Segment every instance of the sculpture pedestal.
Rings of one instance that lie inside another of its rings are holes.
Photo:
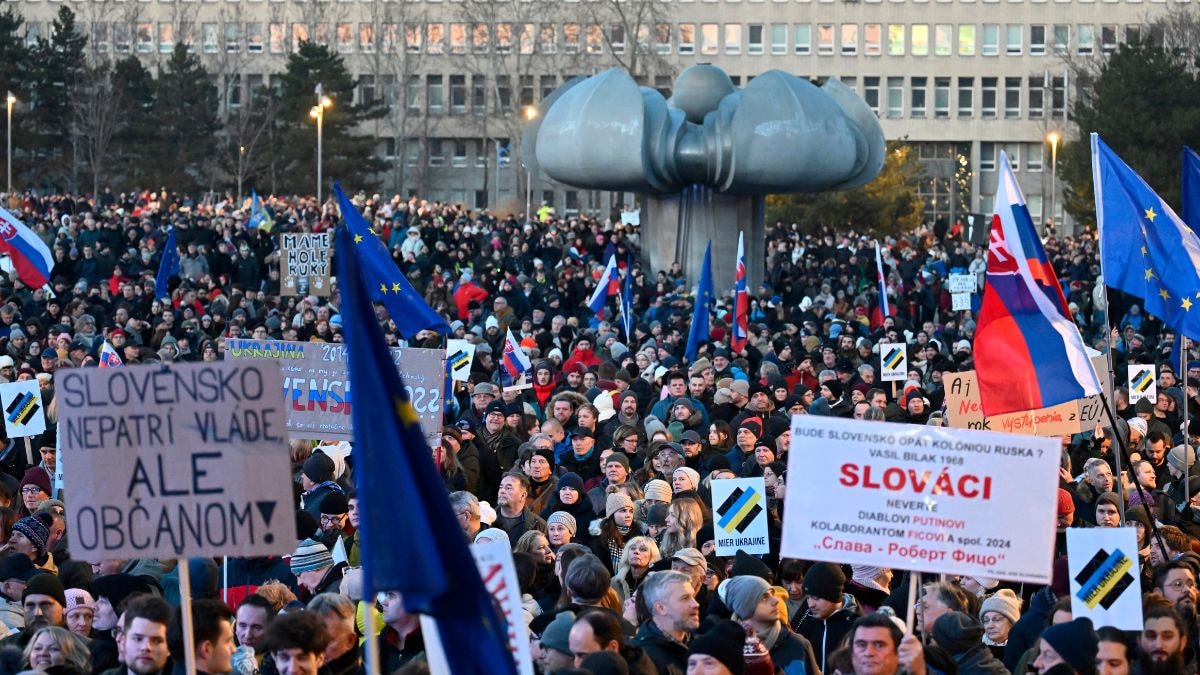
[[[672,195],[641,195],[641,244],[643,260],[654,270],[669,270],[672,262],[679,261],[687,277],[689,294],[699,283],[706,245],[712,240],[712,271],[715,297],[731,293],[735,276],[739,230],[745,233],[744,241],[748,291],[752,296],[762,283],[765,265],[765,201],[763,195],[739,196],[717,193],[703,186],[691,186],[680,193]],[[653,284],[654,279],[648,275],[648,280]]]

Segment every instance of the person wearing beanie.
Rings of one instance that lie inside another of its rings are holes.
[[[19,492],[22,502],[19,514],[23,516],[30,515],[36,512],[39,505],[44,501],[50,498],[52,490],[50,475],[41,466],[35,466],[26,470],[19,484]]]
[[[934,622],[932,636],[935,643],[949,654],[958,666],[958,672],[967,675],[1007,675],[1008,671],[983,643],[984,629],[981,623],[974,617],[962,612],[953,611],[943,615]]]
[[[688,646],[687,657],[687,672],[701,672],[710,675],[743,675],[746,667],[743,651],[745,640],[745,631],[742,626],[732,621],[721,621],[714,625],[708,632],[697,635]]]
[[[85,590],[76,588],[70,588],[65,590],[65,619],[68,628],[71,632],[86,638],[91,638],[94,616],[94,601],[90,593]]]
[[[740,474],[744,465],[753,455],[754,448],[758,443],[759,439],[764,436],[763,420],[759,417],[745,417],[736,428],[735,437],[735,443],[725,455],[729,462],[731,470],[736,474]]]
[[[855,620],[863,614],[854,596],[844,593],[846,576],[837,564],[820,562],[813,565],[806,574],[803,581],[803,588],[806,596],[807,610],[799,622],[797,633],[808,639],[813,647],[821,672],[828,672],[826,661],[828,655],[850,631]]]
[[[577,521],[571,514],[564,511],[557,511],[550,514],[547,518],[547,539],[552,549],[556,551],[562,546],[572,542],[577,532]]]
[[[1020,617],[1022,601],[1011,589],[1001,589],[983,600],[979,614],[984,630],[983,644],[998,658],[1003,658],[1004,648],[1007,644],[1010,632]]]
[[[589,534],[593,537],[591,548],[611,575],[616,573],[625,544],[634,537],[648,534],[645,524],[634,519],[634,504],[631,498],[623,492],[617,491],[606,496],[604,517],[593,521],[589,528]]]
[[[1095,507],[1095,522],[1097,527],[1121,527],[1120,510],[1120,497],[1114,492],[1105,492],[1098,497]]]
[[[10,549],[27,556],[36,564],[46,553],[53,518],[47,514],[39,514],[19,519],[13,526],[8,544]]]
[[[597,513],[604,509],[606,498],[610,486],[614,488],[624,484],[629,480],[631,469],[628,457],[624,452],[613,451],[603,460],[603,477],[598,484],[587,492],[587,496],[592,503],[593,508]]]
[[[538,663],[543,673],[554,673],[574,666],[574,656],[571,651],[569,643],[569,636],[576,617],[573,611],[563,611],[558,613],[541,634]]]
[[[861,565],[851,565],[852,576],[844,591],[855,597],[865,615],[873,612],[883,605],[890,593],[890,587],[893,576],[892,570],[875,566]]]
[[[557,489],[548,501],[546,506],[539,515],[544,519],[554,512],[565,512],[573,517],[577,525],[585,527],[603,513],[604,503],[602,498],[598,507],[594,505],[589,493],[584,490],[584,482],[578,474],[568,471],[557,478]],[[571,541],[578,541],[580,536],[587,537],[587,531],[579,532],[577,528],[576,536]]]
[[[818,672],[813,648],[807,639],[788,630],[781,620],[781,602],[765,579],[753,575],[731,577],[724,585],[724,601],[731,611],[733,620],[742,623],[752,630],[759,641],[769,654],[775,666],[786,672],[798,672],[813,673]],[[793,668],[792,663],[800,664]]]
[[[313,539],[304,539],[290,557],[290,568],[297,580],[297,585],[312,597],[324,592],[339,593],[345,563],[335,563],[329,549],[322,543]]]
[[[700,487],[700,475],[696,470],[686,466],[675,468],[672,478],[672,486],[675,492],[694,491],[698,491]]]
[[[1043,632],[1038,642],[1039,653],[1033,664],[1037,671],[1044,674],[1057,666],[1066,666],[1067,670],[1058,670],[1054,672],[1072,672],[1082,675],[1096,673],[1095,661],[1099,648],[1098,639],[1092,621],[1086,617],[1080,617],[1068,622],[1052,625]]]
[[[654,479],[645,483],[644,492],[644,504],[646,508],[651,507],[657,504],[668,504],[672,501],[673,493],[671,486],[665,481],[661,479]]]
[[[0,640],[0,647],[12,645],[23,649],[40,629],[49,626],[65,627],[65,609],[67,602],[64,588],[57,576],[43,572],[33,575],[26,584],[21,596],[25,625],[21,631]]]
[[[320,451],[314,451],[312,455],[304,461],[300,478],[301,486],[304,491],[301,497],[302,508],[319,520],[322,512],[322,502],[329,494],[340,493],[344,494],[344,490],[335,481],[335,464],[332,458]]]
[[[535,447],[532,454],[528,456],[523,469],[530,482],[530,490],[527,504],[532,512],[540,514],[545,510],[558,490],[558,477],[553,474],[554,464],[554,455],[552,447]],[[548,445],[550,441],[546,440],[544,444]]]

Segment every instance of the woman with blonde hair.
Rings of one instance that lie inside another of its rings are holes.
[[[662,558],[670,558],[681,549],[688,548],[697,548],[696,535],[704,523],[703,511],[696,500],[688,498],[674,499],[669,506],[665,529],[660,547]]]
[[[622,603],[634,593],[648,574],[652,565],[661,560],[661,555],[657,543],[650,536],[638,536],[632,538],[626,543],[619,561],[617,571],[612,580],[611,585],[617,594]]]
[[[85,675],[91,672],[89,648],[80,637],[63,628],[55,626],[48,626],[37,631],[29,641],[23,652],[23,663],[27,668],[41,672],[74,673]]]

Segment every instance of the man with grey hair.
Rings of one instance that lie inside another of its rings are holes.
[[[306,608],[319,616],[323,622],[330,639],[324,651],[324,664],[323,671],[327,669],[329,673],[347,673],[360,671],[362,666],[362,656],[358,644],[358,638],[356,630],[356,609],[354,601],[342,595],[333,593],[321,593],[310,600]]]
[[[699,607],[689,575],[674,571],[652,572],[643,583],[639,590],[652,617],[640,626],[634,644],[645,652],[661,672],[670,672],[672,668],[679,672],[687,672],[687,643],[692,633],[699,628]]]
[[[481,523],[481,509],[479,499],[469,491],[456,491],[449,494],[449,500],[457,521],[468,541],[474,541],[475,537],[482,528]]]
[[[1105,460],[1094,456],[1086,461],[1083,468],[1083,478],[1075,488],[1073,496],[1076,515],[1092,526],[1096,525],[1095,510],[1100,496],[1113,490],[1114,478],[1111,468]]]

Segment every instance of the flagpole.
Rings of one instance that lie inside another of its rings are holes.
[[[365,624],[366,639],[365,662],[367,675],[380,675],[379,664],[379,648],[378,637],[374,620],[373,614],[376,598],[372,597],[368,599],[364,599],[367,605]]]
[[[1190,441],[1188,411],[1188,392],[1186,362],[1187,358],[1187,338],[1180,330],[1179,341],[1180,346],[1179,363],[1179,372],[1182,376],[1184,400],[1183,411],[1183,451],[1185,468],[1183,475],[1183,486],[1184,504],[1190,500],[1189,490],[1190,464],[1188,457],[1188,450],[1190,446]]]
[[[1142,497],[1150,517],[1152,536],[1159,544],[1164,558],[1169,561],[1170,557],[1160,536],[1156,521],[1150,508],[1153,503],[1152,495],[1142,486],[1136,471],[1130,471],[1135,488]],[[1114,435],[1119,446],[1118,461],[1122,455],[1132,468],[1132,463],[1129,459],[1127,442],[1121,434],[1116,431],[1115,417],[1107,397],[1103,392],[1100,397],[1106,414],[1114,430]],[[1119,497],[1122,524],[1125,522],[1125,497]],[[1120,474],[1118,472],[1117,483],[1121,486]]]
[[[185,672],[191,674],[197,673],[196,664],[195,645],[191,594],[190,571],[187,558],[178,559],[179,573],[180,608],[184,633],[183,644],[184,650]]]

